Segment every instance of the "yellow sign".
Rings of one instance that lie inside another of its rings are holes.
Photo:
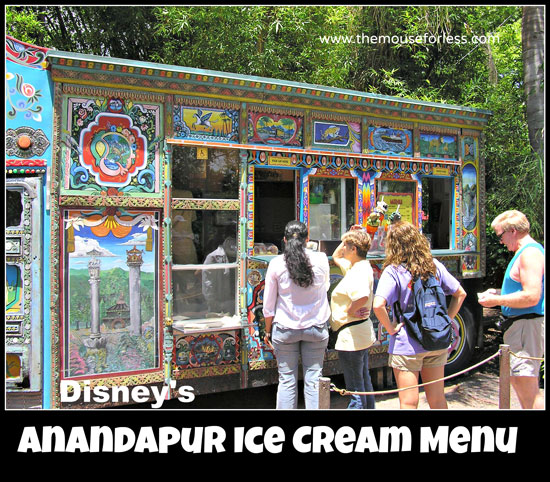
[[[206,147],[197,147],[197,160],[207,160],[208,158],[208,148]]]
[[[414,207],[413,205],[414,197],[412,193],[378,193],[378,202],[382,199],[388,206],[384,222],[388,221],[390,215],[397,211],[401,214],[401,219],[409,222],[416,226],[418,224],[414,218]]]
[[[445,176],[449,176],[450,174],[450,169],[447,167],[434,167],[433,170],[433,175]]]
[[[292,165],[291,162],[291,158],[287,157],[273,156],[268,156],[268,165],[274,166],[278,166],[289,167]]]

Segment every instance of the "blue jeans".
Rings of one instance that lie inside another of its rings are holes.
[[[368,367],[368,349],[354,351],[338,351],[338,355],[343,372],[346,386],[346,390],[357,392],[373,392],[373,387]],[[347,409],[375,409],[375,395],[350,395],[350,400]]]
[[[302,360],[304,383],[305,409],[318,409],[318,381],[321,374],[329,336],[327,326],[315,326],[305,329],[289,329],[274,323],[272,333],[272,343],[278,366],[279,378],[276,409],[296,409],[298,400],[298,372],[300,355]]]

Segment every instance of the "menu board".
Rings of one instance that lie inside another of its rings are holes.
[[[401,219],[409,222],[416,226],[417,222],[415,218],[414,199],[413,193],[395,193],[379,192],[377,198],[377,202],[382,200],[389,206],[385,215],[385,223],[389,218],[389,216],[398,210],[401,215]]]

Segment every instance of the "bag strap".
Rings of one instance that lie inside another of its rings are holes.
[[[362,323],[368,320],[368,318],[366,319],[358,320],[350,322],[347,323],[341,326],[336,330],[334,330],[334,333],[337,333],[344,328]]]
[[[398,297],[397,301],[393,305],[397,312],[398,311],[399,316],[398,323],[401,322],[401,318],[403,317],[403,312],[401,308],[400,301],[400,296],[399,296]],[[401,287],[399,277],[397,277],[398,286],[399,290],[399,295],[402,293],[401,292]],[[418,278],[414,279],[412,279],[412,274],[411,278],[413,282],[413,290],[412,296],[413,294],[413,301],[414,299],[414,284]],[[411,274],[404,264],[402,262],[401,266],[402,266]]]

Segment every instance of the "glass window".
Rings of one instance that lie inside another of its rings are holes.
[[[188,198],[221,199],[238,199],[240,158],[237,150],[188,147],[177,146],[173,151],[172,171],[173,197]]]
[[[172,273],[173,295],[173,319],[177,321],[212,319],[237,315],[238,255],[237,237],[238,233],[239,210],[227,209],[222,202],[219,209],[172,209],[172,245],[173,267]],[[176,148],[173,164],[174,181],[173,202],[178,208],[178,202],[191,198],[212,199],[238,199],[239,157],[235,151],[230,150],[208,149],[208,158],[203,160],[196,159],[196,148]],[[202,163],[202,167],[197,170],[197,163]]]
[[[23,206],[22,201],[22,190],[7,189],[6,194],[6,227],[17,227],[21,225],[22,221]]]
[[[310,196],[309,209],[309,235],[312,240],[339,240],[351,225],[355,224],[356,220],[355,199],[355,192],[356,180],[348,178],[309,177]]]
[[[260,254],[266,252],[268,246],[273,245],[277,247],[278,252],[283,252],[283,244],[284,230],[287,223],[292,220],[297,219],[296,206],[296,174],[294,170],[284,169],[256,168],[254,172],[254,240],[255,246]],[[276,254],[273,250],[270,254]]]
[[[453,180],[451,178],[435,177],[425,177],[422,178],[422,192],[423,228],[423,232],[430,241],[432,249],[451,249],[451,235],[452,213],[454,202]]]
[[[416,191],[417,182],[405,181],[379,180],[378,183],[378,192],[406,193],[410,193],[414,194]]]

